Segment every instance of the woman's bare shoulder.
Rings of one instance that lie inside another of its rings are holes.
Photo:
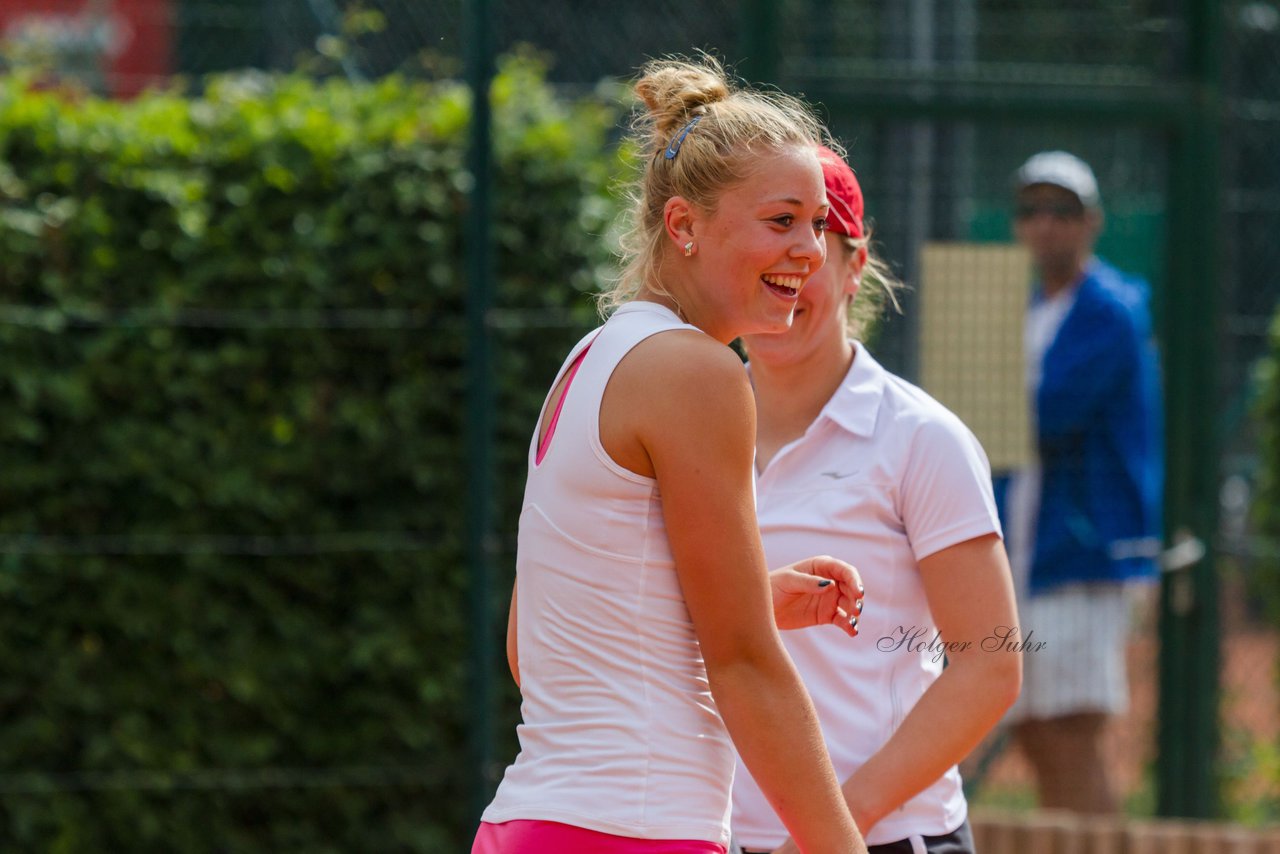
[[[649,378],[654,382],[679,386],[729,382],[732,386],[747,383],[745,368],[740,358],[731,348],[700,332],[686,329],[677,329],[651,336],[638,344],[627,356],[619,367],[626,367],[629,373]]]

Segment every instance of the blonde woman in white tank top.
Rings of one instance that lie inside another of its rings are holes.
[[[570,352],[553,386],[531,444],[508,638],[508,659],[522,693],[521,751],[484,816],[473,853],[539,852],[617,854],[726,851],[735,747],[802,851],[847,854],[866,850],[839,790],[811,703],[782,645],[778,630],[831,623],[853,636],[863,595],[855,569],[831,558],[812,558],[768,574],[755,516],[753,482],[755,411],[746,371],[728,344],[742,334],[786,330],[800,289],[824,261],[826,196],[816,150],[824,135],[806,107],[785,96],[733,89],[715,62],[651,62],[635,88],[648,111],[636,124],[641,150],[649,153],[635,189],[635,221],[619,286],[607,299],[614,315]]]

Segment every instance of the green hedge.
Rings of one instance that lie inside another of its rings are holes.
[[[163,93],[120,104],[33,91],[18,77],[0,81],[0,730],[0,851],[458,851],[466,847],[467,579],[463,548],[465,350],[463,252],[468,100],[461,86],[388,79],[362,86],[293,77],[236,76],[212,80],[199,98]],[[566,103],[549,90],[532,62],[512,59],[495,82],[498,304],[518,320],[571,317],[573,321],[498,330],[501,567],[507,574],[529,431],[551,375],[569,343],[594,322],[590,293],[608,259],[599,236],[613,213],[607,183],[615,167],[606,138],[616,116],[597,102]],[[516,714],[509,690],[500,729]]]

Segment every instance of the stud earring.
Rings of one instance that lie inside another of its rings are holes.
[[[695,245],[693,241],[690,241],[685,244],[683,248],[685,257],[693,256]]]

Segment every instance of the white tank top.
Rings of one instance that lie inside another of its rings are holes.
[[[566,394],[555,430],[542,463],[536,463],[537,429],[530,446],[528,479],[519,525],[517,560],[517,628],[523,723],[517,728],[521,748],[483,817],[488,823],[528,818],[555,821],[617,835],[649,839],[698,839],[728,845],[734,751],[710,692],[704,663],[670,553],[656,481],[618,466],[602,447],[599,431],[600,405],[605,387],[617,364],[637,344],[657,332],[693,328],[656,303],[632,302],[623,306],[571,351],[555,383],[589,345]]]

